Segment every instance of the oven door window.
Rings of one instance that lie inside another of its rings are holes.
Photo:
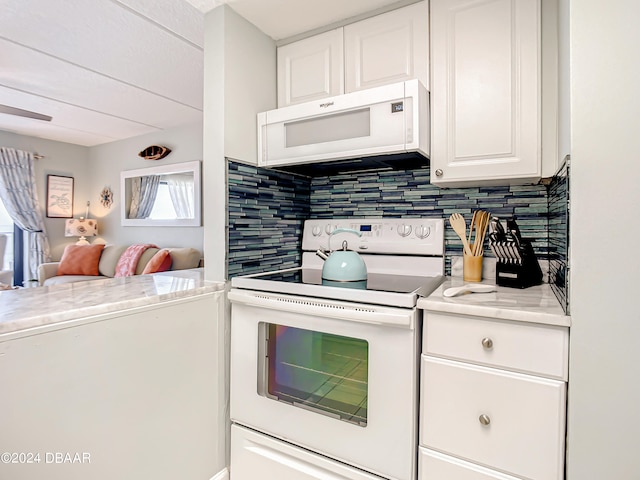
[[[368,367],[368,342],[364,340],[274,324],[265,324],[266,352],[264,370],[263,394],[267,397],[362,426],[367,425]]]

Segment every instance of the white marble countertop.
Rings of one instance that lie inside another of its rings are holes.
[[[433,292],[430,296],[418,299],[417,308],[433,311],[499,319],[562,326],[570,326],[572,320],[564,312],[548,283],[523,289],[497,287],[497,292],[485,293],[472,293],[448,298],[443,296],[443,292],[450,287],[462,286],[466,283],[460,278],[447,277],[441,286]],[[492,284],[486,281],[481,283]]]
[[[195,269],[164,272],[151,275],[140,275],[129,277],[87,281],[53,286],[0,291],[0,335],[77,319],[140,307],[153,305],[168,301],[214,292],[224,289],[224,282],[205,282],[204,277],[204,269]]]

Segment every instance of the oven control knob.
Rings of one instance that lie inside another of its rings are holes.
[[[327,235],[331,235],[331,234],[335,229],[336,231],[337,226],[333,224],[327,224],[325,228],[325,233],[326,231]]]
[[[313,236],[319,237],[322,233],[322,228],[319,226],[317,225],[313,227],[312,232]]]
[[[409,236],[412,230],[412,229],[411,225],[403,224],[398,227],[398,233],[400,236],[405,237]]]
[[[430,234],[430,227],[422,225],[416,228],[416,234],[418,238],[422,239],[427,238]]]

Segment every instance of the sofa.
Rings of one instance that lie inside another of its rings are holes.
[[[60,262],[50,262],[41,264],[38,269],[38,280],[40,286],[47,286],[110,278],[115,276],[117,266],[121,256],[127,251],[129,245],[107,245],[101,249],[93,244],[94,252],[91,256],[82,258],[88,258],[87,262],[96,264],[87,269],[85,264],[75,272],[67,267],[69,254],[74,248],[76,252],[81,250],[74,246],[67,246]],[[201,253],[195,248],[180,248],[174,247],[162,249],[152,246],[144,250],[137,261],[133,274],[138,275],[145,273],[151,261],[155,261],[162,250],[168,251],[170,259],[161,270],[155,271],[178,270],[196,268],[201,265]],[[61,262],[66,262],[62,267]]]

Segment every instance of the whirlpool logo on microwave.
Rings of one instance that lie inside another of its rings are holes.
[[[321,103],[319,106],[322,108],[327,108],[335,104],[334,103],[332,100],[331,102]]]

